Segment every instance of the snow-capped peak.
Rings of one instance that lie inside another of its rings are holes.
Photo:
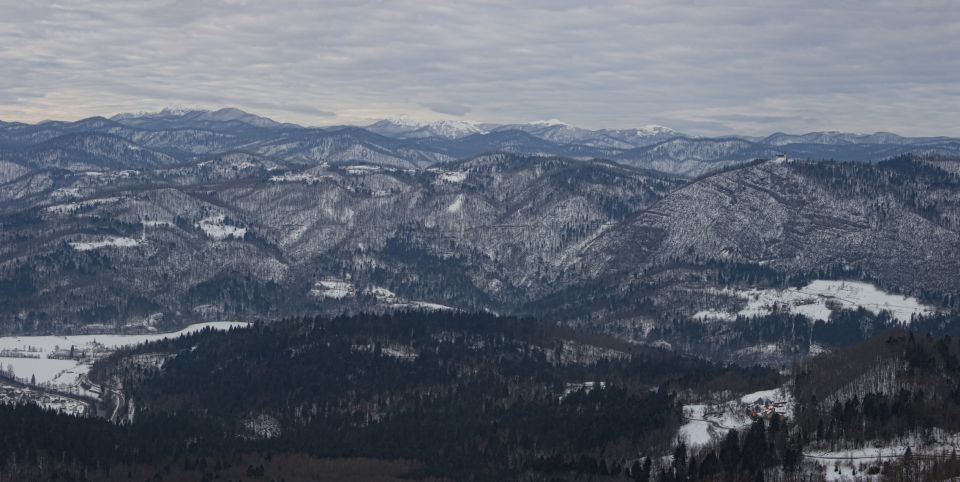
[[[637,135],[651,135],[672,134],[676,133],[676,131],[668,127],[663,126],[654,124],[650,124],[636,128],[635,131]]]
[[[160,112],[156,113],[157,115],[174,116],[181,116],[196,112],[210,112],[206,109],[194,108],[186,106],[169,106],[163,108]]]
[[[370,125],[367,129],[385,135],[414,138],[423,137],[441,137],[453,139],[473,134],[488,132],[476,122],[465,120],[444,120],[422,121],[403,115],[382,120]]]
[[[401,127],[416,128],[424,126],[424,122],[417,120],[406,115],[400,115],[398,116],[390,117],[378,122],[378,123],[388,123],[397,126]]]
[[[184,116],[191,113],[205,113],[210,111],[208,110],[183,106],[167,106],[158,111],[145,111],[121,113],[112,117],[113,120],[122,120],[140,118],[149,118],[179,116]]]
[[[126,113],[115,115],[111,120],[132,122],[157,120],[164,122],[226,122],[235,121],[259,127],[273,127],[282,125],[270,119],[249,113],[231,106],[214,111],[206,109],[176,106],[178,107],[166,107],[158,112]]]
[[[542,126],[557,126],[570,127],[570,124],[555,118],[545,120],[539,120],[528,123],[531,125]]]

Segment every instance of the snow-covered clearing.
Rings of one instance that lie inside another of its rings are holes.
[[[335,280],[323,280],[316,282],[310,293],[313,297],[332,299],[343,299],[356,296],[356,290],[354,285],[347,281]]]
[[[58,214],[66,214],[75,212],[80,209],[83,208],[95,206],[117,202],[120,199],[116,197],[107,197],[63,204],[53,205],[45,208],[45,211]],[[75,195],[79,195],[77,192]]]
[[[411,361],[416,359],[419,355],[417,351],[412,346],[396,344],[391,344],[382,347],[381,352],[383,355],[406,361]]]
[[[9,375],[12,367],[13,374],[21,378],[25,378],[29,380],[32,376],[36,378],[36,383],[60,383],[73,384],[76,380],[77,375],[76,371],[78,363],[74,360],[67,360],[40,358],[25,358],[4,357],[0,359],[0,368]]]
[[[396,308],[409,308],[433,311],[455,311],[456,308],[449,306],[436,303],[421,301],[409,301],[407,302],[403,302],[392,305]]]
[[[464,194],[459,194],[455,199],[445,210],[449,213],[457,213],[461,211],[463,205],[464,199]]]
[[[116,335],[18,336],[0,337],[0,351],[10,354],[15,353],[32,358],[18,357],[0,357],[0,368],[7,370],[11,365],[17,377],[28,381],[35,375],[37,384],[74,385],[79,377],[89,372],[90,364],[98,356],[102,356],[120,347],[129,346],[198,332],[206,328],[217,330],[225,330],[236,327],[243,327],[249,324],[241,322],[210,322],[191,325],[177,332],[134,335]],[[75,353],[86,353],[90,356],[84,360],[47,358],[51,355],[60,356],[67,355],[72,346]]]
[[[467,178],[467,173],[460,171],[449,171],[440,173],[437,177],[438,181],[449,183],[460,183],[464,182]]]
[[[348,174],[355,175],[362,175],[383,170],[393,171],[388,169],[385,169],[379,166],[369,165],[352,165],[346,167],[345,170]]]
[[[225,224],[225,217],[223,215],[206,218],[200,221],[197,226],[209,237],[216,240],[222,240],[230,238],[242,239],[246,234],[246,228]]]
[[[317,183],[325,179],[332,179],[332,176],[326,175],[320,176],[308,173],[289,173],[285,174],[272,176],[268,179],[272,182],[276,182],[280,183],[285,182],[301,182],[309,184]]]
[[[690,447],[700,447],[708,444],[713,440],[719,440],[727,430],[715,427],[703,418],[706,405],[686,405],[683,409],[687,421],[684,425],[680,427],[678,438],[682,440]],[[722,434],[717,432],[722,430]]]
[[[173,221],[155,220],[142,220],[141,223],[144,227],[156,228],[161,227],[170,227],[174,226]]]
[[[106,237],[95,241],[77,242],[70,242],[69,245],[74,249],[78,251],[85,251],[98,249],[108,247],[114,247],[121,248],[134,247],[140,244],[140,241],[136,239],[125,237]]]
[[[793,399],[788,389],[782,387],[747,394],[738,399],[714,404],[696,404],[684,405],[683,411],[686,422],[679,430],[678,439],[683,440],[689,447],[700,447],[722,439],[728,431],[733,429],[740,430],[750,426],[753,421],[753,416],[763,417],[773,413],[789,418],[793,416]]]
[[[916,435],[894,440],[884,444],[877,444],[861,448],[840,450],[818,450],[809,448],[804,451],[804,458],[823,467],[826,481],[851,481],[872,480],[864,473],[871,467],[879,467],[885,461],[892,462],[901,459],[909,448],[912,456],[919,460],[930,461],[951,458],[960,448],[960,434],[950,434],[936,429],[922,436]]]
[[[392,308],[399,309],[416,309],[436,311],[456,310],[456,308],[440,304],[423,301],[408,301],[402,298],[393,292],[385,288],[375,286],[369,289],[369,293],[374,295],[380,303],[384,303]]]
[[[700,321],[733,321],[736,317],[734,314],[722,311],[710,309],[712,310],[701,310],[693,315],[693,319]]]
[[[359,291],[374,296],[377,302],[394,309],[411,309],[437,311],[456,310],[456,308],[436,303],[424,301],[412,301],[404,299],[388,289],[376,286],[371,287],[361,290],[348,281],[333,279],[327,279],[316,282],[309,294],[317,298],[340,300],[356,297]]]
[[[709,320],[731,319],[738,315],[748,317],[761,316],[778,310],[803,315],[814,320],[828,321],[831,313],[831,306],[847,309],[863,308],[877,314],[883,311],[888,311],[894,319],[908,323],[914,315],[926,315],[934,313],[934,308],[920,303],[916,298],[887,293],[868,283],[848,281],[816,280],[801,288],[736,290],[730,289],[719,290],[718,293],[735,296],[746,300],[746,306],[737,313],[731,313],[714,310],[701,311],[694,315],[694,319]]]

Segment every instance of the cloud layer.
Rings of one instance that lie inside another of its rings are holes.
[[[699,0],[489,1],[289,0],[181,0],[27,2],[0,0],[0,119],[30,121],[159,109],[170,104],[206,107],[235,106],[286,121],[312,125],[356,122],[402,114],[425,118],[466,118],[494,122],[519,122],[552,117],[588,127],[626,127],[657,123],[699,134],[794,132],[831,129],[867,132],[886,130],[911,135],[960,135],[960,9],[955,0],[796,0]]]

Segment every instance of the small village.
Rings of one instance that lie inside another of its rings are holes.
[[[47,392],[35,390],[26,386],[9,382],[5,380],[0,380],[0,405],[18,405],[35,404],[45,409],[76,416],[87,416],[90,412],[89,404],[74,398]]]
[[[784,400],[774,400],[762,397],[752,403],[747,405],[746,409],[746,414],[753,420],[763,419],[768,421],[775,413],[782,418],[787,418],[790,411],[788,402]]]

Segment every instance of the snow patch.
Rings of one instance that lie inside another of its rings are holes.
[[[443,172],[439,174],[437,179],[442,182],[451,183],[463,183],[467,178],[467,172],[457,171],[451,171],[447,172]]]
[[[362,175],[383,170],[380,166],[364,165],[351,165],[353,166],[348,166],[344,169],[348,174],[355,175]]]
[[[224,240],[230,238],[241,239],[245,236],[247,232],[246,228],[225,224],[225,216],[219,215],[206,218],[197,223],[197,226],[209,237],[216,240]]]
[[[584,393],[588,394],[596,389],[603,389],[607,387],[606,382],[602,381],[588,381],[584,382],[565,382],[564,391],[560,398],[562,400],[571,394],[582,390]]]
[[[137,345],[143,343],[195,333],[207,328],[222,331],[237,327],[245,327],[249,323],[237,322],[209,322],[191,325],[177,332],[168,333],[133,335],[122,335],[16,336],[0,337],[0,352],[18,355],[0,357],[0,368],[7,370],[11,365],[17,378],[29,380],[35,376],[37,384],[49,384],[59,386],[74,386],[88,373],[93,361],[110,353],[120,347]],[[67,357],[72,346],[76,358]]]
[[[314,184],[326,179],[332,179],[332,177],[326,175],[320,176],[307,173],[289,173],[287,174],[272,176],[268,179],[272,182],[282,183],[287,182],[301,182],[309,184]]]
[[[113,247],[122,248],[133,247],[139,245],[141,241],[126,237],[107,237],[100,240],[84,242],[70,242],[69,245],[74,249],[78,251],[85,251],[98,249],[106,247]]]
[[[119,199],[115,197],[108,197],[106,198],[92,199],[83,201],[49,206],[45,208],[45,211],[57,214],[67,214],[75,212],[83,208],[118,202]],[[76,192],[75,195],[79,195]]]
[[[735,319],[735,315],[730,313],[716,310],[703,310],[694,314],[692,318],[695,320],[706,322],[711,321],[731,321]]]
[[[461,211],[463,205],[464,199],[464,194],[459,194],[455,199],[445,210],[449,213],[457,213]]]
[[[267,414],[260,414],[255,416],[250,416],[243,421],[243,425],[245,438],[262,440],[265,439],[271,439],[279,437],[282,433],[280,421],[276,418]]]
[[[352,283],[345,281],[332,279],[317,281],[309,293],[313,296],[318,298],[335,299],[339,300],[356,296],[356,289]]]
[[[421,301],[407,301],[390,290],[382,287],[374,286],[366,291],[375,296],[378,302],[395,309],[413,309],[435,311],[456,311],[456,308],[436,303]]]
[[[792,418],[794,402],[790,393],[786,388],[781,387],[743,395],[739,399],[713,404],[691,404],[683,406],[683,413],[686,423],[679,428],[678,439],[686,442],[689,447],[700,447],[722,439],[729,430],[741,430],[749,426],[756,417],[768,418],[775,413],[787,418]]]
[[[709,312],[716,316],[720,314],[731,318],[736,316],[753,317],[765,315],[778,311],[784,311],[805,316],[813,320],[828,321],[831,313],[831,305],[845,309],[863,308],[876,314],[887,310],[894,319],[908,324],[914,315],[929,315],[935,312],[934,308],[920,303],[916,298],[887,293],[868,283],[848,281],[816,280],[801,288],[736,290],[728,289],[718,290],[719,293],[738,297],[747,300],[746,306],[737,313],[725,313],[711,310],[698,312],[694,318]]]

